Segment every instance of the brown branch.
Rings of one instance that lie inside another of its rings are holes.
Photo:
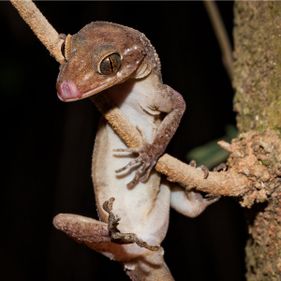
[[[240,196],[246,193],[249,189],[250,183],[247,177],[236,173],[231,171],[223,172],[210,172],[207,179],[204,178],[204,174],[203,170],[199,168],[195,168],[182,162],[175,158],[165,153],[158,161],[156,168],[157,171],[167,176],[167,179],[172,182],[176,182],[183,186],[188,190],[192,189],[212,194],[218,196],[220,195],[225,196]]]
[[[223,58],[223,62],[229,77],[232,82],[233,74],[233,58],[231,45],[224,25],[218,9],[216,5],[214,0],[204,0],[205,7],[209,16],[211,22],[216,36],[222,53]]]
[[[62,44],[64,41],[53,27],[42,14],[35,4],[30,0],[11,0],[12,5],[15,7],[21,16],[41,42],[47,49],[50,53],[60,64],[64,62],[64,56],[62,55],[61,48]]]
[[[216,195],[238,196],[246,193],[249,187],[250,183],[246,176],[231,171],[225,172],[210,172],[207,179],[204,178],[204,174],[201,169],[190,166],[165,153],[159,160],[156,166],[157,171],[167,176],[168,180],[179,183],[188,190],[192,189]],[[61,40],[58,34],[42,14],[31,1],[12,0],[12,3],[26,22],[28,23],[33,31],[44,45],[56,59],[59,63],[63,63],[64,59],[61,53]],[[106,97],[101,97],[97,96],[92,98],[94,102],[111,126],[124,142],[130,147],[139,147],[142,143],[142,138],[138,130],[132,125],[118,108],[112,107],[111,103],[107,101]]]

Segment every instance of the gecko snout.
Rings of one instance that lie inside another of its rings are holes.
[[[66,80],[59,83],[57,85],[57,92],[59,99],[65,102],[69,101],[73,101],[81,98],[82,96],[81,92],[78,89],[74,82],[70,80]]]

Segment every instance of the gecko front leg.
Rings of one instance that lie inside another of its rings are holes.
[[[146,182],[149,176],[151,171],[159,158],[164,152],[179,125],[182,116],[186,107],[183,97],[177,92],[167,85],[159,84],[157,91],[153,93],[153,97],[146,104],[142,104],[141,107],[145,114],[153,115],[153,110],[158,115],[161,113],[167,114],[166,115],[158,127],[154,137],[152,143],[145,143],[141,148],[136,148],[115,149],[115,152],[128,152],[133,154],[137,154],[137,157],[131,161],[125,166],[117,170],[116,172],[119,176],[123,171],[136,169],[135,176],[128,184],[128,188],[132,188],[139,182]]]

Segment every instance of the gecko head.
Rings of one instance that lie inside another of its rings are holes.
[[[131,28],[117,24],[106,22],[92,22],[84,27],[76,34],[72,36],[68,35],[65,40],[64,49],[64,54],[66,59],[65,63],[60,66],[60,70],[56,84],[58,96],[62,101],[73,101],[89,97],[115,85],[122,83],[132,77],[144,60],[147,55],[147,49],[151,46],[147,38],[141,33]]]

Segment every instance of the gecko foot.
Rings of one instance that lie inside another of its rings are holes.
[[[119,176],[121,174],[119,173],[127,172],[127,173],[136,168],[136,172],[134,177],[132,181],[127,184],[128,189],[129,188],[133,188],[138,182],[146,182],[148,179],[150,175],[151,171],[155,165],[160,155],[154,151],[156,150],[154,146],[149,144],[145,144],[142,148],[132,148],[118,149],[114,149],[115,152],[125,152],[138,155],[135,159],[131,160],[128,164],[121,168],[115,171]]]
[[[113,203],[115,199],[115,198],[111,197],[109,200],[105,201],[103,205],[103,209],[107,212],[109,216],[108,219],[108,231],[112,241],[113,242],[120,244],[128,244],[135,243],[139,246],[145,248],[152,251],[156,251],[160,249],[160,246],[156,246],[150,245],[146,242],[138,238],[136,234],[132,233],[121,233],[119,229],[118,230],[118,225],[120,220],[121,219],[112,212]]]

